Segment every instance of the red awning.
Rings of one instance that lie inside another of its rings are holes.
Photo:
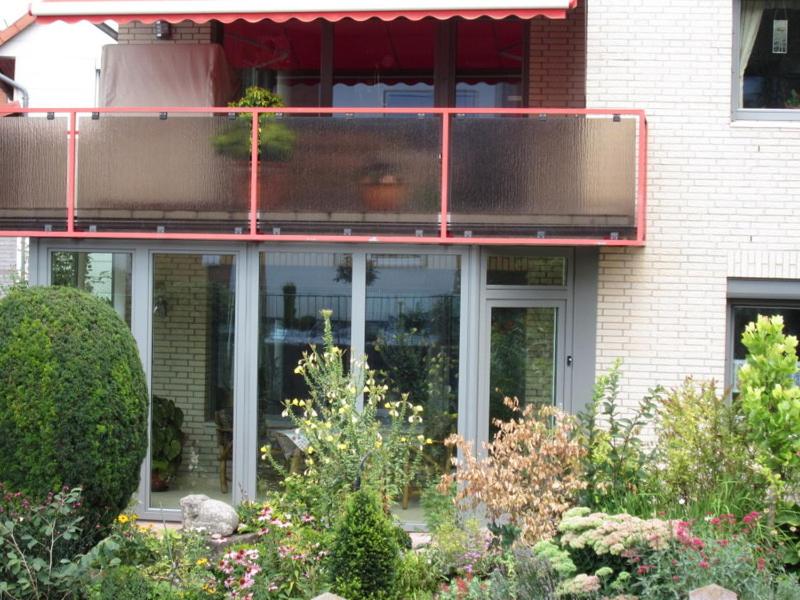
[[[239,19],[254,22],[266,19],[279,22],[295,19],[310,21],[317,19],[336,21],[347,18],[360,21],[377,18],[388,21],[400,18],[415,20],[431,17],[439,19],[458,17],[469,19],[488,17],[495,19],[514,17],[526,19],[537,17],[564,19],[566,12],[577,4],[577,0],[39,0],[32,3],[30,12],[40,22],[64,21],[75,22],[84,20],[96,23],[112,20],[121,23],[136,21],[147,23],[162,20],[174,23],[186,20],[201,22],[213,20],[229,23]]]

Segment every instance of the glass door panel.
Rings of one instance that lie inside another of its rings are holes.
[[[321,348],[323,329],[322,310],[330,310],[335,345],[346,350],[351,346],[352,257],[348,254],[301,252],[275,252],[260,254],[259,297],[258,424],[257,492],[259,497],[279,482],[280,474],[269,461],[261,459],[262,447],[288,471],[300,469],[302,462],[302,449],[295,443],[292,421],[281,416],[285,400],[309,397],[304,378],[295,372],[298,362],[312,343]]]
[[[231,503],[234,392],[233,371],[235,316],[235,256],[219,254],[164,254],[153,254],[152,339],[151,389],[152,393],[151,482],[150,504],[152,508],[179,509],[179,498],[196,492]]]
[[[493,423],[497,420],[505,421],[513,417],[513,412],[504,403],[505,397],[518,398],[522,407],[530,403],[556,405],[561,392],[559,388],[559,356],[562,350],[563,328],[561,324],[563,307],[554,305],[530,306],[490,306],[488,385],[489,407],[489,440],[497,430]]]
[[[423,429],[411,431],[411,435],[423,435],[432,441],[425,447],[420,478],[405,489],[397,516],[406,522],[423,522],[422,513],[417,501],[419,489],[438,478],[449,468],[452,450],[444,445],[444,440],[457,429],[461,272],[460,257],[452,255],[398,254],[372,254],[367,256],[365,347],[370,368],[377,370],[389,387],[388,400],[395,401],[408,393],[410,403],[423,406]]]

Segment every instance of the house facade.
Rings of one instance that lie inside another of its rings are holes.
[[[43,2],[31,7],[39,22],[119,21],[119,45],[105,49],[97,106],[63,106],[0,120],[0,166],[13,182],[0,195],[4,235],[31,237],[31,281],[81,286],[107,299],[129,323],[139,346],[151,390],[151,452],[143,467],[139,510],[145,517],[173,517],[179,497],[194,491],[234,501],[260,496],[277,477],[261,449],[291,467],[302,456],[303,444],[281,413],[285,399],[303,396],[305,386],[293,370],[305,347],[321,341],[322,310],[329,309],[336,343],[368,362],[425,409],[424,435],[432,440],[423,462],[433,475],[450,458],[441,441],[454,431],[479,443],[490,437],[492,418],[504,418],[503,395],[555,404],[574,413],[590,399],[595,375],[623,358],[622,399],[632,407],[653,384],[675,384],[688,374],[733,382],[737,330],[755,311],[783,311],[791,329],[800,292],[793,205],[798,183],[792,64],[800,64],[800,9],[744,0],[637,5],[615,0],[471,2],[340,3],[335,12],[312,1],[264,10],[251,2]],[[279,95],[284,106],[229,108],[253,84]],[[399,514],[415,522],[414,490],[409,490]]]

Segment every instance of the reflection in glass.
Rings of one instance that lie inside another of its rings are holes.
[[[267,447],[276,461],[284,464],[287,470],[298,469],[302,450],[292,441],[292,426],[288,419],[281,417],[285,400],[307,397],[307,388],[302,377],[294,372],[303,353],[311,344],[322,345],[323,321],[320,313],[324,309],[330,310],[335,344],[344,349],[350,349],[352,260],[350,255],[326,253],[276,253],[260,254],[259,302],[258,415],[259,448]],[[259,495],[277,484],[280,476],[268,461],[259,459],[258,484]]]
[[[129,326],[131,322],[131,284],[132,256],[128,253],[78,252],[56,251],[51,254],[51,285],[74,287],[88,292],[108,302]]]
[[[557,307],[518,308],[494,307],[491,312],[490,385],[490,440],[496,429],[493,424],[496,419],[507,420],[512,417],[512,411],[502,403],[505,397],[518,397],[521,407],[528,403],[555,404]]]
[[[231,502],[234,391],[233,370],[235,319],[235,260],[233,256],[213,254],[156,254],[153,258],[152,335],[152,361],[151,378],[152,400],[151,475],[150,507],[178,509],[180,498],[193,492]]]
[[[488,257],[487,272],[487,285],[539,286],[566,286],[566,258],[562,256],[549,257],[517,256],[506,256],[497,255]]]
[[[444,255],[414,255],[374,254],[367,257],[366,350],[370,367],[379,371],[389,387],[389,400],[396,400],[407,392],[410,402],[424,406],[424,431],[409,432],[416,435],[421,433],[434,442],[426,448],[422,463],[424,468],[423,479],[432,480],[449,468],[451,452],[442,442],[456,430],[458,409],[458,371],[460,292],[460,260],[458,256]],[[404,492],[402,507],[408,510],[412,489]],[[417,521],[416,516],[403,513],[400,518]]]

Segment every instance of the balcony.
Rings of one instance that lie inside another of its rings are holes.
[[[643,243],[646,175],[646,120],[641,110],[613,111],[587,109],[377,109],[313,108],[247,109],[211,108],[106,108],[54,111],[23,109],[24,116],[0,118],[0,235],[89,238],[154,238],[240,240],[376,241],[451,244],[562,244],[635,245]]]

